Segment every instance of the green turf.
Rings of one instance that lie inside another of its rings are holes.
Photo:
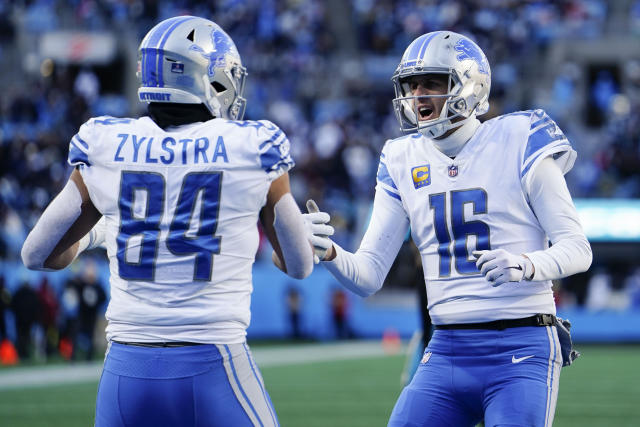
[[[404,360],[399,356],[306,364],[283,367],[266,367],[261,370],[283,427],[300,427],[329,426],[333,427],[384,426],[400,390],[399,378]],[[559,396],[554,427],[610,427],[640,426],[640,346],[578,346],[584,355],[572,366],[562,370]],[[90,383],[21,390],[0,391],[0,427],[60,427],[91,426],[97,383]]]
[[[559,427],[583,426],[588,427],[636,427],[640,426],[640,346],[583,346],[577,345],[582,355],[574,364],[562,370],[561,374],[559,395],[554,426]]]
[[[27,389],[27,390],[0,391],[0,427],[85,427],[93,425],[95,400],[97,389],[97,383],[90,383]]]
[[[389,357],[335,362],[318,363],[288,367],[277,367],[262,369],[263,376],[282,426],[324,427],[329,426],[368,427],[385,426],[394,404],[401,390],[400,375],[404,361],[404,356]]]

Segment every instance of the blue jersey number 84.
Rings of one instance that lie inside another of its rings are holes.
[[[163,175],[152,172],[140,172],[122,171],[119,204],[121,222],[117,242],[117,257],[120,277],[130,280],[153,281],[155,276],[155,265],[158,253],[158,246],[166,195],[166,187]],[[220,252],[221,237],[215,235],[218,221],[222,172],[194,172],[186,175],[183,180],[174,215],[170,225],[166,246],[172,253],[179,256],[195,254],[193,281],[210,281],[212,273],[213,255]],[[141,214],[139,208],[135,213],[136,199],[142,195],[147,202]],[[133,238],[141,239],[134,247],[139,247],[138,256],[127,256],[131,250]],[[199,219],[195,233],[191,226],[193,219]],[[200,209],[196,213],[197,201],[200,196]]]

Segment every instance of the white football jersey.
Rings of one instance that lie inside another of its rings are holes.
[[[264,205],[271,182],[293,166],[287,136],[269,121],[234,121],[221,119],[161,129],[147,116],[138,119],[99,117],[87,121],[70,141],[69,164],[78,166],[95,207],[106,217],[106,243],[110,266],[111,299],[107,311],[107,339],[123,341],[185,341],[207,343],[236,343],[244,341],[250,318],[250,295],[252,291],[252,268],[259,241],[257,225],[259,212]]]
[[[524,317],[538,313],[556,313],[550,281],[508,283],[493,288],[475,266],[474,250],[505,249],[515,255],[548,248],[548,240],[527,200],[530,172],[544,157],[553,156],[565,174],[573,166],[576,154],[560,129],[542,110],[518,112],[501,116],[483,123],[456,157],[452,159],[442,153],[419,133],[388,141],[383,148],[377,178],[377,191],[389,194],[388,203],[401,203],[410,221],[412,237],[421,254],[427,290],[429,312],[435,324],[466,323]]]

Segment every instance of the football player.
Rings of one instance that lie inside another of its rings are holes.
[[[305,278],[313,268],[313,250],[307,238],[300,211],[290,192],[288,170],[293,167],[287,136],[270,121],[242,121],[246,100],[242,97],[246,72],[233,41],[216,23],[189,15],[164,20],[151,29],[139,46],[139,100],[148,103],[148,116],[137,118],[96,117],[88,120],[70,142],[68,162],[75,168],[66,186],[47,208],[23,244],[22,259],[32,269],[64,269],[82,250],[105,244],[109,260],[111,298],[106,312],[108,348],[97,396],[95,426],[275,426],[279,423],[261,376],[244,337],[250,320],[252,268],[259,241],[257,222],[259,217],[285,272],[296,279]]]
[[[551,281],[589,269],[592,254],[564,179],[577,155],[556,123],[542,110],[517,111],[482,123],[476,117],[488,111],[491,70],[483,51],[468,37],[449,31],[436,31],[418,37],[407,48],[392,78],[396,94],[393,105],[402,129],[409,134],[385,143],[380,158],[372,218],[358,250],[351,254],[328,239],[332,232],[327,213],[319,212],[311,200],[307,217],[317,257],[324,261],[323,265],[347,288],[364,297],[379,290],[409,227],[414,241],[421,254],[428,297],[428,309],[436,329],[412,381],[402,390],[389,421],[389,426],[472,426],[484,419],[485,426],[551,426],[557,398],[560,367],[571,360],[562,360]]]

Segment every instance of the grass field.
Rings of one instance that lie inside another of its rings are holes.
[[[404,361],[404,356],[386,356],[382,355],[327,361],[299,361],[284,365],[266,363],[262,368],[263,376],[283,427],[369,427],[384,426],[400,390],[399,377]],[[563,370],[554,427],[609,427],[640,426],[640,346],[578,346],[584,355],[572,366]],[[28,426],[59,427],[92,426],[97,381],[82,383],[33,387],[25,389],[0,390],[0,426],[5,427],[24,427]],[[323,346],[309,346],[313,351],[322,352]],[[259,362],[259,349],[255,355]]]

